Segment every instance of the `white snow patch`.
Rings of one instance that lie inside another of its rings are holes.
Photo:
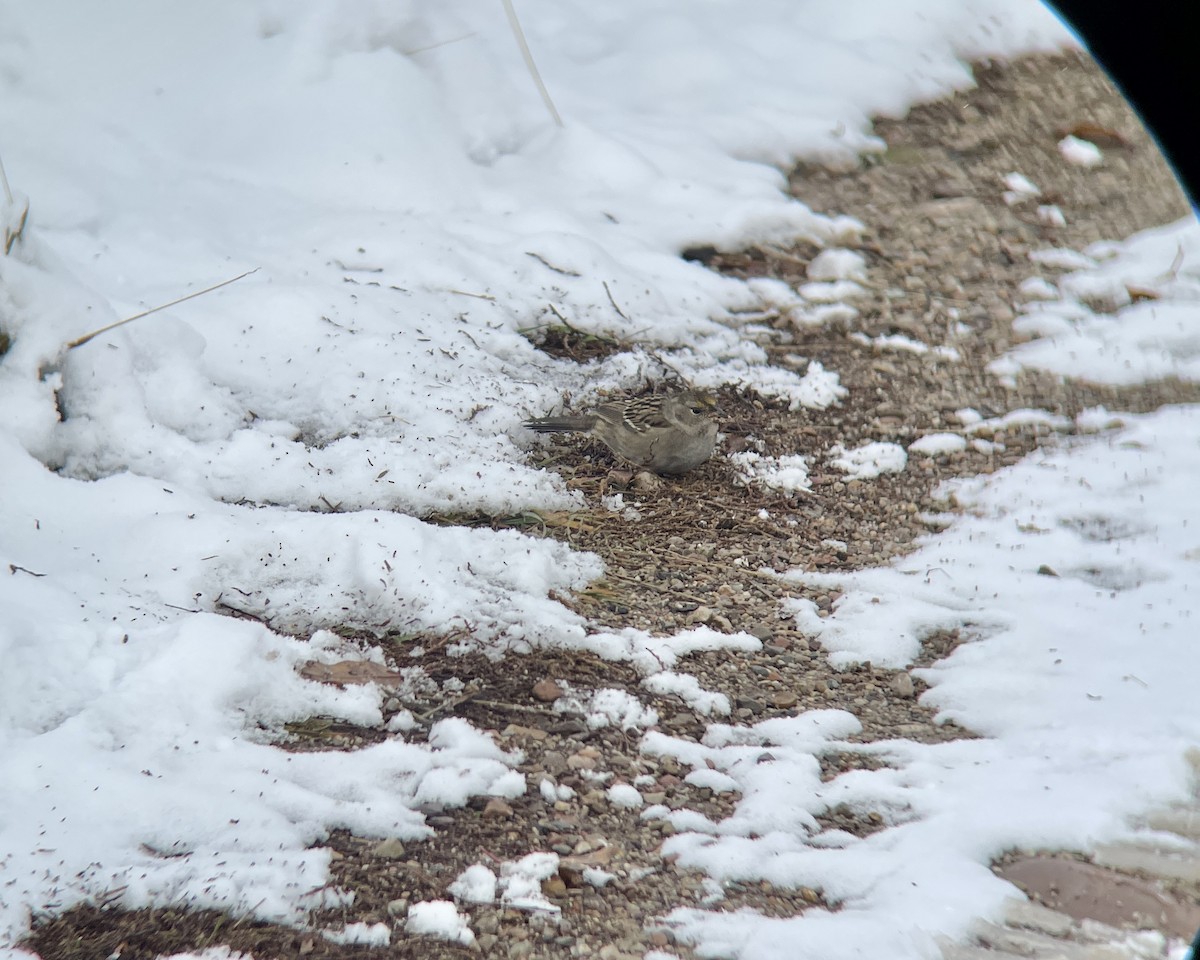
[[[1037,207],[1036,214],[1039,222],[1045,226],[1054,227],[1062,227],[1066,225],[1066,219],[1061,209],[1057,205],[1051,204],[1044,204]]]
[[[931,354],[939,359],[958,360],[962,357],[956,348],[941,345],[933,346],[901,334],[888,334],[871,337],[859,331],[849,333],[850,340],[878,350],[892,350],[917,354]]]
[[[965,450],[967,446],[967,440],[962,435],[945,432],[939,432],[924,435],[909,445],[907,449],[910,455],[934,457],[951,455]]]
[[[497,878],[494,872],[483,864],[476,863],[466,868],[446,889],[455,899],[472,903],[491,903],[495,900],[497,888]]]
[[[518,861],[506,861],[502,864],[499,885],[501,891],[500,904],[507,908],[534,912],[543,911],[556,914],[560,912],[560,908],[547,899],[541,890],[541,882],[558,872],[559,855],[548,852],[536,852],[527,855]]]
[[[1103,160],[1103,154],[1099,147],[1092,142],[1069,135],[1058,142],[1058,149],[1064,160],[1074,165],[1090,168],[1100,164]]]
[[[607,789],[606,795],[610,803],[617,807],[628,809],[640,809],[644,804],[644,800],[640,792],[633,786],[627,783],[615,783]]]
[[[1060,293],[1058,288],[1041,277],[1035,276],[1023,280],[1018,289],[1027,300],[1054,300],[1059,298]]]
[[[1195,382],[1200,376],[1200,223],[1191,216],[1171,225],[1142,232],[1120,244],[1098,245],[1088,249],[1095,257],[1082,257],[1074,271],[1059,279],[1057,299],[1039,304],[1036,311],[1022,316],[1014,326],[1021,331],[1040,335],[1042,339],[1020,344],[989,367],[997,374],[1013,375],[1022,368],[1032,368],[1100,383],[1127,385],[1172,377]]]
[[[1076,251],[1065,248],[1045,248],[1029,252],[1030,260],[1048,267],[1064,270],[1075,270],[1095,267],[1097,263],[1094,259]]]
[[[851,280],[836,280],[831,282],[812,282],[801,285],[797,290],[806,300],[821,304],[832,304],[867,295],[869,291],[860,284]]]
[[[728,697],[723,694],[704,690],[697,679],[692,675],[663,671],[642,679],[642,686],[651,692],[660,696],[673,695],[680,697],[696,714],[703,716],[727,716],[730,711],[730,703]]]
[[[413,935],[428,936],[443,940],[469,945],[475,942],[475,936],[468,923],[469,918],[459,912],[453,901],[435,900],[437,901],[420,901],[409,906],[404,928],[406,933]],[[387,925],[377,924],[385,929]]]
[[[1012,206],[1027,200],[1040,196],[1041,190],[1025,176],[1018,172],[1012,172],[1002,177],[1002,181],[1006,187],[1003,197],[1007,205]]]
[[[594,730],[614,726],[626,731],[651,727],[658,722],[658,714],[651,708],[646,706],[632,694],[616,688],[608,688],[594,691],[585,698],[578,695],[563,696],[553,703],[554,713],[583,716],[589,728]]]
[[[346,945],[377,947],[385,947],[390,944],[391,932],[390,927],[385,923],[379,922],[372,924],[361,922],[348,923],[342,929],[325,929],[321,931],[323,937],[334,943]]]
[[[898,473],[903,471],[907,464],[907,455],[903,447],[889,442],[869,442],[849,451],[840,444],[833,445],[830,449],[831,457],[828,462],[830,466],[845,472],[850,479],[871,479],[886,473]]]
[[[727,458],[736,468],[739,481],[747,485],[756,485],[789,493],[802,492],[811,489],[806,458],[801,455],[785,455],[778,457],[767,456],[753,451],[741,451],[729,454]]]
[[[855,251],[837,248],[830,248],[820,252],[809,264],[806,269],[809,279],[815,281],[836,281],[840,280],[865,281],[867,277],[866,258]]]

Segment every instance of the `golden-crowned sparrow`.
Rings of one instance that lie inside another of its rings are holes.
[[[600,440],[618,456],[637,465],[662,474],[681,474],[708,460],[714,452],[718,430],[717,423],[706,415],[716,407],[712,399],[691,390],[675,394],[609,401],[582,415],[539,418],[524,422],[527,428],[540,433],[573,432],[585,433]]]

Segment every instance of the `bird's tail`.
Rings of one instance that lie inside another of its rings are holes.
[[[569,432],[585,432],[591,429],[595,424],[596,420],[595,416],[561,416],[532,419],[525,422],[524,426],[532,431],[542,433]]]

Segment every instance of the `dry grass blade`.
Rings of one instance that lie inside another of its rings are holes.
[[[66,344],[66,349],[73,349],[83,345],[98,336],[133,321],[211,292],[238,281],[258,271],[256,267],[237,276],[218,283],[199,291],[183,296],[171,301],[154,307],[91,332]]]
[[[0,185],[4,190],[6,201],[11,206],[14,202],[14,197],[9,184],[3,162],[2,157],[0,157]]]
[[[546,107],[556,125],[560,127],[565,126],[544,84],[534,61],[522,28],[511,0],[502,0],[509,23],[531,76],[535,83]]]
[[[4,225],[4,254],[8,255],[21,235],[26,224],[29,210],[29,202],[27,198],[21,211],[15,220],[15,226],[9,223]],[[0,184],[3,188],[6,204],[10,208],[15,207],[16,200],[8,181],[2,158],[0,158]]]
[[[21,236],[27,221],[29,209],[29,203],[26,201],[21,212],[17,218],[15,227],[5,226],[4,233],[4,254],[8,256],[16,242]]]

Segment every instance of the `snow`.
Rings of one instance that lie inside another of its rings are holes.
[[[865,346],[869,346],[878,350],[892,350],[917,354],[932,354],[935,358],[950,360],[958,360],[962,357],[956,348],[941,345],[931,347],[930,345],[902,334],[889,334],[870,337],[858,331],[849,333],[850,339]]]
[[[1010,55],[1071,42],[1058,22],[1034,2],[814,3],[604,4],[527,0],[520,15],[565,126],[550,123],[496,4],[217,2],[190,7],[125,0],[101,6],[0,0],[0,128],[12,200],[0,190],[0,223],[22,237],[0,261],[0,328],[12,340],[0,366],[0,788],[0,954],[27,932],[31,913],[104,897],[116,907],[182,905],[295,924],[349,898],[329,885],[330,831],[415,842],[431,834],[425,815],[481,796],[564,795],[552,784],[528,784],[490,735],[448,718],[411,743],[412,714],[397,714],[387,740],[353,752],[288,753],[276,745],[289,723],[320,715],[380,725],[385,692],[377,683],[340,688],[302,678],[305,663],[383,658],[371,638],[410,634],[413,657],[442,635],[491,657],[555,646],[631,662],[652,692],[726,718],[729,703],[684,672],[691,651],[757,652],[762,641],[701,626],[662,638],[639,630],[597,631],[556,599],[604,574],[600,559],[545,538],[447,523],[462,516],[573,509],[584,502],[556,474],[538,468],[522,419],[678,373],[702,388],[737,384],[798,409],[822,410],[848,396],[837,371],[798,355],[776,368],[747,329],[767,316],[802,325],[854,318],[865,263],[844,247],[865,225],[788,199],[782,169],[798,156],[844,164],[881,147],[866,122],[970,83],[963,58]],[[1014,844],[1078,845],[1122,835],[1129,816],[1184,792],[1183,748],[1200,737],[1186,688],[1197,658],[1187,630],[1195,609],[1197,412],[1185,406],[1142,416],[1096,410],[1076,422],[1085,436],[952,492],[970,511],[894,567],[823,580],[842,592],[830,617],[798,602],[790,612],[837,660],[908,666],[929,631],[971,628],[971,641],[923,673],[931,705],[989,737],[931,747],[898,740],[852,745],[857,719],[827,710],[746,727],[713,723],[700,745],[662,735],[653,709],[626,690],[576,691],[557,708],[643,736],[643,749],[690,764],[689,782],[740,798],[727,821],[661,805],[640,811],[675,823],[672,853],[703,872],[712,907],[732,877],[817,886],[844,909],[787,919],[687,907],[671,915],[679,936],[706,954],[770,959],[804,941],[815,956],[919,956],[938,934],[958,935],[1012,892],[986,869],[988,858]],[[1042,250],[1032,260],[1067,275],[1026,288],[1030,336],[1000,362],[1114,383],[1197,375],[1198,232],[1193,220],[1089,251]],[[822,247],[799,294],[768,277],[741,283],[679,256],[685,248],[791,245]],[[493,872],[477,863],[449,886],[459,899],[555,913],[540,888],[559,858],[535,850]],[[562,323],[630,347],[584,366],[549,358],[529,340]],[[474,935],[450,900],[413,904],[404,930],[470,944]],[[739,462],[751,480],[790,494],[809,488],[804,456]],[[863,840],[819,834],[817,815],[838,804],[882,814],[885,828]],[[852,478],[905,469],[903,448],[876,444],[838,455]],[[821,783],[818,756],[833,747],[871,752],[882,765]],[[78,336],[257,267],[257,273],[67,349]],[[1032,414],[1021,421],[959,411],[963,428],[1064,427]],[[356,923],[323,934],[346,943],[387,944],[388,926]],[[635,521],[637,509],[612,499],[612,523]],[[612,784],[614,803],[632,801],[636,786]]]
[[[675,919],[688,940],[737,935],[737,956],[785,956],[770,947],[772,936],[805,940],[818,956],[848,957],[888,946],[893,956],[920,956],[921,931],[936,929],[959,936],[971,915],[1007,894],[982,865],[1007,848],[1054,846],[1085,848],[1101,839],[1132,835],[1126,820],[1152,802],[1189,796],[1188,748],[1200,737],[1200,720],[1190,707],[1194,673],[1180,665],[1194,662],[1195,579],[1200,511],[1189,492],[1200,467],[1200,408],[1181,406],[1127,419],[1127,428],[1033,455],[1005,472],[955,483],[949,492],[968,511],[914,554],[884,569],[834,576],[792,575],[812,585],[843,591],[830,618],[820,618],[810,603],[794,603],[797,621],[842,663],[864,660],[899,668],[913,661],[923,637],[945,629],[966,629],[969,641],[932,667],[915,672],[932,686],[924,702],[989,739],[926,746],[894,739],[861,748],[888,764],[882,770],[857,770],[800,791],[804,753],[790,748],[792,738],[813,734],[799,719],[757,725],[756,734],[705,738],[712,752],[674,749],[687,764],[709,763],[739,779],[744,799],[729,820],[670,841],[683,862],[719,877],[814,885],[851,909],[781,921],[743,917],[733,932],[701,911],[678,910]],[[745,743],[770,747],[771,763],[791,772],[789,799],[815,813],[836,802],[882,813],[888,828],[838,848],[814,847],[799,824],[768,837],[755,819],[783,780],[745,777]],[[917,892],[931,883],[944,893],[939,900]],[[759,862],[769,843],[773,855],[766,867]]]
[[[607,788],[606,795],[610,803],[619,808],[632,809],[638,809],[643,806],[644,801],[639,791],[632,785],[625,783],[617,783]]]
[[[844,472],[849,479],[872,479],[886,473],[902,472],[907,464],[907,455],[903,447],[893,443],[876,441],[863,444],[852,450],[848,450],[840,444],[833,445],[830,449],[829,465]]]
[[[516,861],[505,861],[501,866],[499,885],[501,891],[500,902],[503,907],[534,912],[542,911],[558,913],[560,908],[547,899],[541,888],[541,882],[558,872],[559,858],[557,854],[546,852],[534,852]]]
[[[1200,380],[1200,327],[1196,319],[1200,309],[1200,222],[1191,216],[1165,227],[1144,231],[1120,243],[1093,246],[1077,268],[1058,279],[1052,298],[1035,289],[1039,302],[1028,304],[1014,325],[1019,331],[1040,336],[1013,349],[993,364],[995,372],[1010,374],[1027,367],[1104,384],[1125,385],[1172,377],[1192,381]]]
[[[807,460],[803,455],[791,454],[774,457],[748,450],[729,454],[727,458],[734,467],[740,481],[748,485],[765,487],[787,493],[803,492],[811,489]]]
[[[907,447],[908,455],[929,456],[934,457],[948,455],[964,451],[968,445],[965,438],[958,434],[943,432],[925,434]]]
[[[1018,172],[1013,172],[1003,176],[1002,181],[1006,188],[1003,194],[1003,199],[1007,205],[1012,206],[1041,195],[1041,190],[1025,176]]]
[[[364,922],[356,922],[348,924],[340,930],[327,929],[321,932],[325,939],[338,944],[350,944],[364,946],[384,947],[390,944],[391,930],[387,924],[380,922],[373,924],[368,924]]]
[[[1054,204],[1043,204],[1036,207],[1036,212],[1039,222],[1048,227],[1061,227],[1066,225],[1066,219],[1060,207]]]
[[[695,677],[668,671],[664,671],[643,679],[642,686],[651,692],[661,696],[666,695],[675,695],[684,701],[693,712],[701,716],[709,716],[715,714],[719,716],[728,716],[731,706],[728,697],[724,694],[703,690]]]
[[[809,264],[806,270],[808,278],[815,281],[835,281],[839,280],[856,281],[865,281],[867,277],[866,272],[866,259],[856,251],[837,248],[829,248],[818,253]]]
[[[1087,168],[1093,167],[1103,162],[1103,154],[1099,147],[1089,141],[1069,135],[1058,142],[1058,149],[1064,160],[1071,164]]]
[[[404,928],[406,933],[428,936],[468,945],[475,943],[475,935],[468,925],[468,918],[460,913],[452,901],[423,901],[412,904],[409,908]],[[375,926],[383,927],[386,933],[387,927],[383,923]]]
[[[475,903],[492,903],[495,899],[497,887],[497,879],[493,871],[481,864],[474,864],[462,872],[448,888],[449,893],[459,900]]]

